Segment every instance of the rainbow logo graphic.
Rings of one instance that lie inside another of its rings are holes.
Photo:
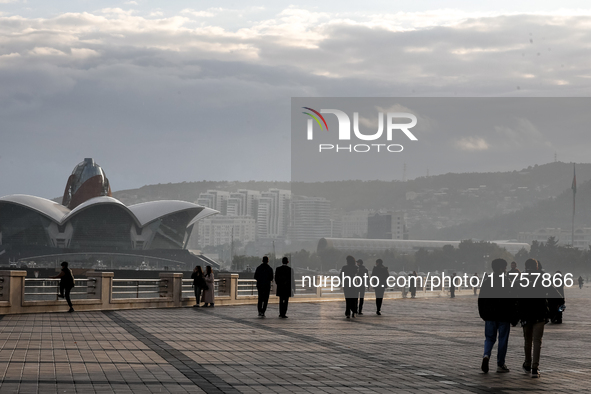
[[[301,107],[308,110],[314,113],[315,115],[312,114],[308,112],[301,112],[311,117],[318,123],[321,128],[321,130],[323,129],[322,122],[321,124],[320,120],[321,119],[328,132],[328,127],[326,122],[323,116],[317,111],[311,108],[307,107]],[[319,120],[318,117],[321,118]]]

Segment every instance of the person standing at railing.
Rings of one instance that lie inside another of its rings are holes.
[[[257,267],[253,278],[257,281],[258,301],[258,312],[260,317],[265,317],[265,314],[267,307],[271,289],[271,284],[273,280],[273,269],[269,266],[268,262],[269,260],[267,256],[263,256],[262,263]]]
[[[68,262],[65,261],[61,263],[62,271],[56,276],[49,277],[55,279],[60,279],[60,292],[58,297],[65,298],[69,306],[68,312],[74,312],[73,305],[71,301],[70,294],[71,290],[74,286],[74,279],[73,275],[71,271],[68,267]]]
[[[203,297],[204,307],[214,307],[214,299],[215,281],[213,271],[211,266],[206,266],[206,272],[204,278],[205,284],[206,286],[203,291]]]
[[[191,274],[191,279],[193,279],[194,293],[195,293],[196,303],[193,307],[200,307],[200,303],[201,293],[207,286],[204,277],[203,271],[201,266],[196,266],[193,271],[192,276]]]
[[[283,257],[282,262],[282,266],[276,268],[275,275],[275,280],[277,289],[276,294],[279,298],[279,317],[283,318],[287,318],[286,313],[287,311],[289,298],[294,295],[295,287],[295,277],[293,269],[287,265],[289,261],[287,257]]]
[[[377,259],[375,267],[372,269],[371,276],[379,278],[379,284],[374,289],[375,294],[376,298],[376,314],[381,316],[381,308],[383,300],[384,294],[387,284],[387,280],[389,276],[388,268],[383,265],[383,259]]]

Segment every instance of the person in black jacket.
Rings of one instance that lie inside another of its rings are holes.
[[[540,378],[539,364],[544,327],[548,320],[549,309],[548,308],[548,298],[557,296],[557,290],[552,286],[545,287],[542,283],[542,276],[535,282],[535,276],[531,274],[541,274],[538,263],[535,259],[528,259],[525,263],[525,272],[527,274],[528,284],[524,278],[518,287],[518,298],[517,302],[519,315],[524,334],[524,338],[525,360],[523,364],[523,369],[525,373],[531,373],[532,378]]]
[[[52,276],[51,278],[60,278],[60,292],[58,296],[61,298],[65,298],[68,304],[69,308],[68,312],[74,312],[73,305],[71,301],[70,295],[71,289],[75,286],[74,279],[73,275],[71,271],[68,267],[68,262],[64,261],[61,264],[62,269],[60,273],[56,276]]]
[[[417,282],[417,278],[418,276],[415,270],[409,275],[408,279],[409,283],[409,291],[413,300],[416,296]]]
[[[389,276],[388,268],[383,265],[383,259],[377,259],[375,267],[372,269],[371,276],[379,278],[379,284],[374,289],[376,300],[376,314],[381,316],[381,310],[383,299],[384,294],[387,284],[387,280]]]
[[[514,300],[511,296],[511,292],[505,272],[508,263],[503,259],[496,259],[491,262],[493,273],[493,277],[486,277],[481,286],[478,301],[478,308],[480,317],[485,321],[485,334],[484,353],[481,366],[482,371],[486,374],[489,370],[489,362],[494,344],[498,335],[497,368],[497,373],[505,373],[509,371],[505,363],[511,322],[517,323],[516,318],[516,305]]]
[[[565,304],[564,287],[564,279],[562,275],[561,271],[556,271],[553,278],[560,278],[560,286],[554,288],[557,290],[558,294],[553,294],[548,300],[549,312],[549,316],[552,323],[557,324],[562,324],[563,313],[563,309]]]
[[[253,278],[257,281],[258,301],[258,312],[260,317],[265,317],[265,312],[267,308],[271,288],[271,284],[273,280],[273,269],[269,266],[268,262],[269,260],[267,256],[263,256],[262,263],[257,267]]]
[[[346,259],[347,264],[341,268],[340,276],[343,281],[342,286],[346,300],[346,305],[345,316],[350,319],[350,316],[355,317],[357,310],[357,304],[359,289],[354,286],[353,282],[358,273],[358,268],[355,261],[354,257],[349,255]]]
[[[453,280],[456,276],[456,275],[455,271],[451,276],[450,285],[449,290],[450,288],[450,298],[455,298],[455,291],[456,289]]]
[[[202,291],[207,287],[204,279],[204,275],[201,266],[196,266],[193,271],[191,275],[191,279],[193,279],[194,295],[195,293],[196,303],[193,307],[200,307],[200,299]]]
[[[363,281],[363,285],[358,288],[359,292],[358,313],[359,315],[363,315],[362,310],[363,310],[365,291],[366,293],[365,282],[365,278],[368,278],[368,270],[364,265],[363,260],[360,259],[356,261],[358,268],[357,276],[361,277],[362,281]]]
[[[294,295],[295,289],[295,277],[293,269],[287,265],[289,261],[287,257],[283,257],[282,262],[282,266],[276,268],[275,275],[275,281],[277,289],[276,294],[279,298],[279,317],[283,318],[287,318],[286,313],[287,311],[289,298]]]

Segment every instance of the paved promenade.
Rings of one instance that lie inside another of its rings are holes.
[[[287,319],[277,319],[277,306],[272,304],[265,319],[257,317],[256,305],[208,308],[185,308],[95,312],[7,315],[0,320],[0,393],[94,393],[268,393],[393,393],[494,393],[581,392],[591,390],[591,319],[589,311],[591,288],[569,290],[564,325],[546,325],[541,364],[542,377],[534,380],[521,372],[523,342],[520,328],[512,328],[507,363],[512,372],[505,374],[481,374],[480,368],[483,340],[483,322],[479,319],[475,297],[386,300],[382,316],[376,316],[372,301],[366,308],[366,315],[346,321],[343,314],[344,301],[290,305]]]

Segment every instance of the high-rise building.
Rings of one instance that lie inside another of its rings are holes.
[[[249,190],[245,189],[239,189],[237,193],[243,196],[243,210],[244,208],[243,215],[246,216],[250,216],[256,219],[257,215],[257,200],[261,197],[261,193],[258,191]]]
[[[401,240],[408,239],[406,228],[404,213],[397,211],[398,212],[378,213],[368,216],[368,220],[367,239],[399,239]]]
[[[243,199],[241,194],[240,197],[231,197],[224,201],[224,205],[225,211],[226,216],[245,216],[243,213]]]
[[[217,210],[223,215],[225,215],[226,201],[230,196],[230,193],[226,191],[213,190],[209,190],[205,193],[200,193],[199,197],[196,203],[203,206]]]
[[[198,243],[201,247],[210,246],[217,246],[226,244],[230,244],[232,240],[235,242],[239,241],[243,244],[254,241],[256,237],[256,223],[254,218],[239,216],[233,217],[215,216],[217,217],[208,218],[201,220],[198,225]]]
[[[292,202],[292,224],[290,230],[290,239],[297,241],[317,240],[324,237],[331,237],[331,232],[334,232],[330,214],[331,206],[330,201],[320,197],[296,197]]]
[[[259,199],[259,210],[260,208],[260,200],[263,198],[271,198],[270,215],[268,238],[281,238],[286,236],[289,223],[291,203],[291,191],[279,189],[270,189],[266,192],[261,193],[261,199]]]
[[[260,239],[270,238],[270,232],[272,219],[273,205],[273,198],[269,197],[260,197],[257,201],[257,216],[256,220],[257,232],[256,230],[257,238]]]
[[[368,228],[368,218],[370,214],[370,210],[356,210],[358,211],[353,211],[343,214],[340,221],[341,223],[341,234],[340,232],[342,238],[367,238]]]

